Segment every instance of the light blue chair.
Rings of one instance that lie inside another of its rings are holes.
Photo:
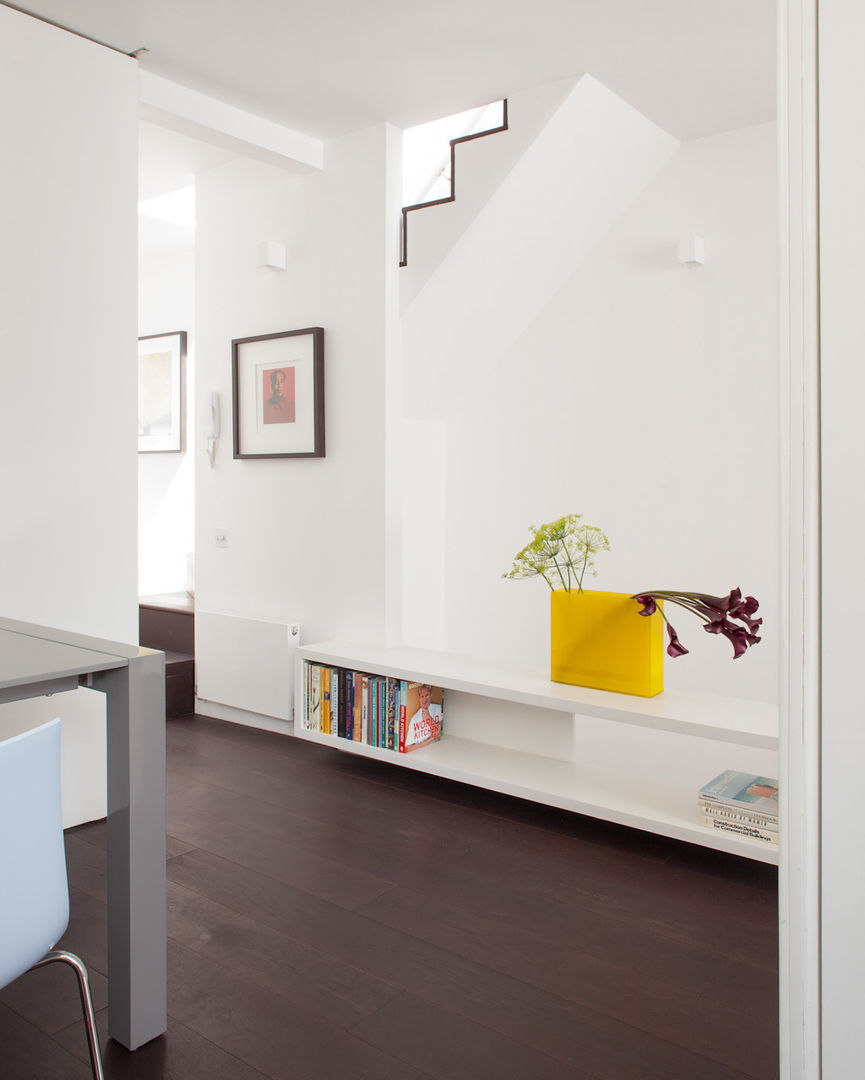
[[[91,995],[85,966],[75,954],[53,948],[68,926],[69,904],[61,810],[60,763],[61,720],[57,719],[22,734],[0,741],[0,989],[30,970],[54,962],[68,963],[76,972],[87,1034],[93,1078],[104,1080]]]

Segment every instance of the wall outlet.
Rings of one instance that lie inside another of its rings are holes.
[[[215,546],[219,548],[227,548],[229,536],[227,530],[216,529],[214,538]]]

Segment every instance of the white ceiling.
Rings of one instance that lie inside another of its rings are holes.
[[[139,62],[145,69],[313,136],[329,139],[385,120],[403,128],[513,94],[523,89],[587,71],[675,136],[686,139],[769,120],[775,113],[775,0],[316,0],[23,0],[15,5],[128,52],[147,47]]]

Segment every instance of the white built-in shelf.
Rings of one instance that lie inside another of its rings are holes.
[[[778,749],[778,714],[776,705],[748,700],[705,695],[670,689],[652,699],[572,686],[470,660],[458,655],[406,647],[379,648],[338,642],[301,647],[300,652],[305,659],[334,666],[353,668],[414,681],[425,681],[451,689],[521,704],[590,716],[704,738],[769,749]]]
[[[437,685],[447,690],[561,713],[635,725],[644,729],[770,751],[778,749],[777,707],[765,703],[669,690],[651,699],[575,687],[473,661],[456,655],[405,647],[381,648],[342,642],[328,642],[299,648],[295,734],[340,750],[483,787],[770,863],[777,863],[776,846],[708,829],[699,823],[697,790],[710,776],[679,774],[676,770],[622,769],[619,762],[588,762],[578,753],[573,759],[545,756],[534,751],[545,741],[527,734],[526,749],[514,749],[468,738],[448,733],[448,709],[445,705],[445,734],[440,742],[416,752],[402,754],[303,729],[300,721],[303,705],[303,660]],[[472,712],[462,699],[461,714]],[[538,714],[532,713],[530,723],[536,724]]]

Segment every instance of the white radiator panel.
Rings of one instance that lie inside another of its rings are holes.
[[[286,720],[292,719],[295,651],[300,642],[299,624],[229,615],[197,609],[195,613],[195,638],[196,694],[198,698],[265,716]]]

